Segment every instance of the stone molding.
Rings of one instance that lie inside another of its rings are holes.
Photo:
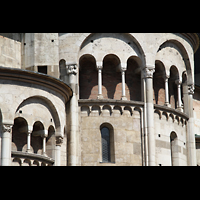
[[[109,99],[97,100],[92,100],[80,99],[79,102],[79,107],[85,106],[88,107],[89,116],[92,111],[93,106],[98,106],[99,108],[99,114],[101,114],[104,106],[108,106],[110,107],[111,115],[116,105],[121,111],[121,115],[123,115],[124,111],[124,107],[129,108],[129,109],[131,116],[134,110],[134,109],[141,110],[142,110],[144,106],[144,102],[139,101],[113,100]],[[163,112],[167,113],[168,116],[172,115],[174,119],[178,117],[184,119],[186,122],[189,118],[190,117],[186,114],[176,109],[171,108],[166,106],[162,106],[160,105],[154,104],[154,111],[158,110],[160,113],[161,116]]]
[[[70,99],[72,95],[73,95],[72,90],[67,84],[60,80],[48,75],[39,73],[32,71],[24,70],[20,69],[0,67],[0,79],[3,80],[13,80],[19,82],[21,82],[32,83],[34,88],[34,84],[37,85],[39,85],[43,87],[51,89],[53,91],[55,91],[62,95],[65,99],[66,103]]]
[[[23,158],[35,161],[45,162],[44,163],[53,165],[55,161],[55,160],[49,157],[37,154],[30,153],[26,152],[16,151],[11,151],[11,157],[14,158]]]

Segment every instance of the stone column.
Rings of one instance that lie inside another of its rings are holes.
[[[61,146],[63,142],[63,138],[61,136],[57,136],[56,139],[55,155],[55,161],[54,166],[60,166],[61,164],[61,159],[60,161],[61,155],[61,149],[60,151],[61,147]]]
[[[121,100],[127,100],[125,88],[125,72],[127,68],[126,65],[121,63],[121,68],[120,69],[122,76],[122,96]]]
[[[101,62],[97,62],[98,77],[98,97],[96,98],[100,99],[103,99],[102,90],[102,72],[103,66]]]
[[[171,106],[169,104],[169,87],[168,83],[169,75],[165,75],[164,77],[165,81],[165,106],[169,106],[167,107]]]
[[[43,141],[43,155],[46,156],[47,156],[46,151],[46,139],[48,135],[48,130],[44,130],[44,134],[42,135]]]
[[[194,89],[194,85],[189,85],[188,88],[188,109],[189,119],[187,125],[187,146],[188,158],[187,156],[188,161],[188,165],[191,166],[195,166],[197,165],[196,156],[196,150],[195,133],[194,119],[193,108],[193,101]]]
[[[78,154],[77,150],[78,134],[77,136],[78,128],[78,109],[77,92],[75,91],[79,90],[77,88],[77,78],[76,76],[78,72],[77,65],[75,64],[69,64],[71,65],[67,65],[67,73],[69,76],[69,84],[73,91],[73,95],[70,101],[70,109],[69,113],[70,119],[69,118],[70,124],[69,129],[70,135],[69,144],[68,161],[68,165],[72,166],[76,166],[78,161]],[[57,148],[59,148],[58,146]]]
[[[154,127],[154,113],[153,94],[153,74],[155,71],[155,67],[153,66],[146,66],[143,70],[143,74],[142,78],[146,80],[144,82],[146,90],[145,92],[146,94],[146,102],[145,100],[146,111],[147,119],[146,117],[147,122],[147,126],[148,142],[148,165],[151,166],[155,166],[155,146]]]
[[[3,124],[2,127],[2,144],[1,149],[2,147],[1,152],[1,165],[4,166],[11,166],[11,150],[12,134],[12,130],[13,124]]]
[[[177,80],[174,82],[177,84],[178,96],[178,107],[177,105],[178,109],[178,110],[182,111],[182,107],[181,94],[181,87],[182,81],[178,80]]]
[[[33,128],[32,126],[28,126],[27,139],[27,148],[26,152],[30,153],[28,152],[30,152],[31,140],[31,135]]]

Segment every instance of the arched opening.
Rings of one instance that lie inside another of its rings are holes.
[[[154,98],[154,104],[163,105],[165,104],[165,83],[164,78],[166,75],[165,68],[162,62],[157,60],[155,63],[155,71],[153,77],[153,82]]]
[[[178,81],[179,79],[179,73],[177,68],[173,65],[170,69],[169,87],[169,101],[171,105],[171,107],[176,109],[177,107],[178,99],[178,95],[177,84],[175,83],[177,79]]]
[[[172,39],[173,40],[168,40],[163,43],[159,48],[157,52],[161,51],[163,48],[170,47],[174,49],[176,49],[177,53],[176,51],[176,58],[178,53],[181,57],[181,61],[182,61],[188,76],[188,85],[189,85],[193,84],[193,80],[192,75],[191,65],[189,57],[187,51],[183,45],[183,44],[176,40]]]
[[[102,83],[102,94],[104,99],[115,99],[120,100],[122,95],[121,87],[121,73],[119,69],[120,60],[119,59],[116,55],[112,54],[108,54],[110,55],[106,55],[103,60],[103,64]]]
[[[188,83],[187,78],[187,74],[188,73],[184,72],[182,74],[182,88],[181,92],[182,90],[181,96],[184,108],[184,111],[188,110],[186,108],[187,104],[188,106],[187,100],[188,102],[188,85],[187,81]]]
[[[26,148],[22,148],[27,144],[27,140],[28,126],[27,122],[24,118],[20,117],[16,118],[15,117],[14,124],[12,130],[12,151],[26,151]]]
[[[34,153],[38,154],[42,154],[43,144],[42,136],[44,132],[44,126],[40,121],[36,121],[33,126],[33,130],[31,136],[31,145],[33,149]]]
[[[115,162],[115,158],[114,137],[114,130],[112,126],[113,125],[107,124],[109,123],[105,123],[100,126],[101,136],[101,161],[104,162]]]
[[[55,152],[54,151],[56,143],[55,136],[55,130],[53,126],[50,126],[48,129],[48,137],[46,139],[46,153],[48,156],[49,157],[54,158],[55,156],[54,157]]]
[[[171,132],[170,137],[170,141],[171,157],[171,162],[172,166],[178,166],[179,164],[179,158],[178,147],[178,143],[177,134],[175,132]]]
[[[59,62],[59,70],[60,74],[59,78],[62,80],[64,80],[64,76],[67,74],[66,71],[66,61],[63,59],[62,58]]]
[[[141,101],[141,67],[140,69],[141,62],[140,58],[133,56],[131,56],[127,61],[127,69],[125,73],[126,87],[126,95],[128,100],[139,101]]]
[[[92,55],[86,54],[87,55],[83,55],[79,60],[80,69],[79,78],[80,95],[80,99],[97,99],[98,93],[98,75],[96,65],[96,61],[94,57]]]

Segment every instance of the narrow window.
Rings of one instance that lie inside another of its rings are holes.
[[[178,166],[179,164],[179,160],[178,145],[177,134],[174,132],[173,131],[170,135],[170,139],[171,153],[171,160],[172,166]]]
[[[45,74],[47,74],[47,66],[38,66],[38,72]]]
[[[110,131],[107,127],[103,127],[101,130],[101,134],[102,146],[102,161],[105,162],[111,162],[110,157]]]

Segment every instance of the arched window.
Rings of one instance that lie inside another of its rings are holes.
[[[170,136],[170,140],[171,154],[171,160],[172,166],[178,166],[179,164],[179,158],[178,143],[177,134],[175,132],[171,132]]]
[[[110,156],[110,131],[107,127],[103,127],[101,130],[101,134],[102,148],[102,162],[109,162],[111,161]]]

